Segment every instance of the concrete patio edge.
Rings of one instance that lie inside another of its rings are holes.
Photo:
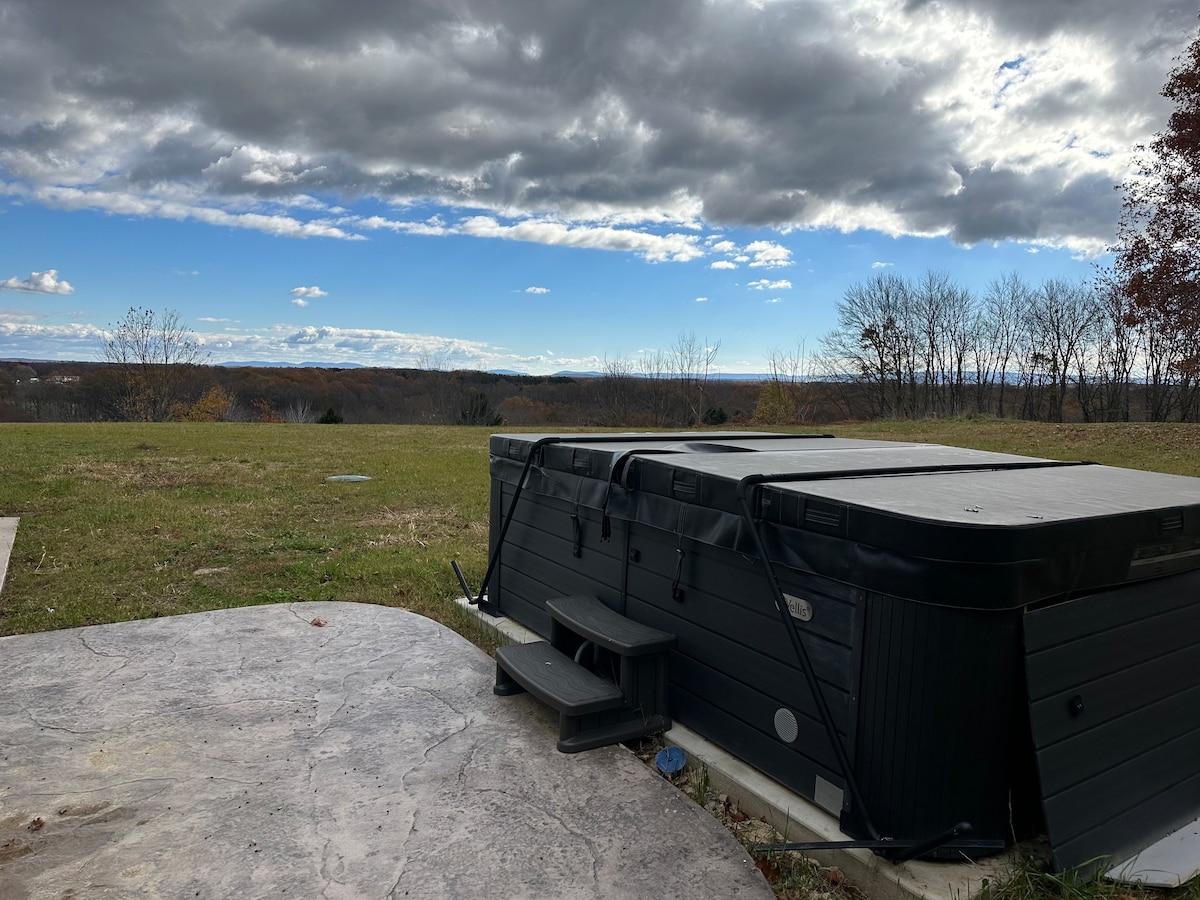
[[[0,590],[3,590],[9,563],[19,521],[18,517],[0,517]]]

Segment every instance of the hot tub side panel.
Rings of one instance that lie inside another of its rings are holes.
[[[856,777],[867,807],[882,832],[916,838],[933,836],[963,821],[971,822],[973,838],[1007,842],[1013,829],[1010,813],[1026,820],[1037,796],[1033,781],[1019,768],[1022,752],[1029,756],[1020,670],[1020,611],[993,612],[932,605],[875,593],[866,595],[859,689]]]
[[[612,536],[607,540],[601,540],[602,511],[544,493],[535,482],[526,489],[516,507],[488,593],[490,602],[500,614],[511,617],[546,638],[550,633],[550,617],[544,605],[548,599],[578,594],[595,596],[616,611],[623,612],[625,522],[611,522]],[[515,487],[502,479],[492,479],[491,543],[493,552],[503,516],[511,504]]]
[[[627,575],[627,615],[678,636],[671,660],[670,704],[674,718],[836,815],[841,813],[845,784],[828,735],[775,605],[760,565],[751,558],[726,549],[701,544],[672,533],[635,523],[629,533],[631,563]],[[785,590],[795,598],[803,598],[812,612],[810,621],[796,623],[843,744],[852,754],[855,719],[851,710],[854,674],[858,663],[854,642],[856,623],[856,591],[846,586],[794,572],[782,573]]]
[[[1024,623],[1029,706],[1053,860],[1057,868],[1117,863],[1200,816],[1200,572],[1192,572],[1071,600],[1027,613]]]

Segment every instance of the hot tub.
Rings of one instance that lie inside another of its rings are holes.
[[[1200,479],[925,444],[754,433],[634,435],[499,434],[491,437],[491,544],[496,558],[483,608],[549,635],[548,599],[589,594],[628,619],[676,636],[669,660],[668,714],[839,817],[848,836],[916,841],[969,821],[973,832],[938,852],[978,855],[1044,830],[1059,868],[1128,856],[1200,814]]]

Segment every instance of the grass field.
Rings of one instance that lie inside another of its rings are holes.
[[[487,647],[489,637],[452,601],[462,593],[448,563],[457,558],[471,583],[477,586],[486,566],[489,429],[453,427],[226,424],[5,424],[0,427],[0,515],[21,517],[0,606],[0,635],[265,603],[316,600],[358,601],[403,607],[439,620]],[[817,429],[845,436],[925,441],[1200,476],[1200,427],[1183,425],[1049,425],[987,421],[873,423]],[[1009,887],[991,892],[990,897],[1139,897],[1141,893],[1090,882],[1080,886],[1024,869]],[[327,475],[368,474],[370,482],[328,483]]]
[[[448,564],[456,558],[476,585],[485,567],[488,490],[487,430],[455,427],[315,426],[244,424],[0,424],[0,516],[21,516],[6,587],[0,599],[0,635],[260,603],[333,599],[403,606],[462,630],[470,627],[451,600],[461,592]],[[927,441],[1200,475],[1200,427],[1171,425],[1061,426],[987,421],[874,423],[827,429],[840,435]],[[326,475],[365,474],[373,480],[359,483],[326,483]]]
[[[479,577],[485,564],[487,507],[487,433],[478,429],[214,424],[0,425],[0,453],[4,460],[0,491],[0,515],[21,517],[0,609],[0,635],[260,603],[332,599],[402,606],[461,628],[463,623],[450,599],[460,591],[448,564],[453,557]],[[326,483],[326,475],[365,474],[373,479],[362,483]]]

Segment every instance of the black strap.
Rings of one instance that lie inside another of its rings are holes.
[[[680,586],[684,562],[687,555],[683,548],[684,532],[684,515],[686,506],[680,503],[677,528],[676,567],[674,577],[671,586],[671,597],[676,602],[682,603],[685,599],[685,592]]]

